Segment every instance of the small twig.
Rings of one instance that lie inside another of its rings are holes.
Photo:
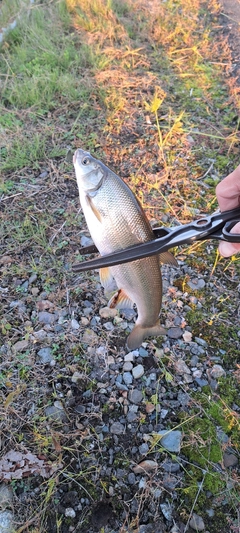
[[[203,474],[203,478],[201,482],[197,493],[192,506],[188,520],[183,533],[186,533],[188,529],[189,523],[191,519],[193,511],[197,501],[199,494],[202,489],[206,474],[206,471],[204,471]]]
[[[62,230],[66,223],[66,221],[64,221],[64,222],[61,226],[56,232],[49,240],[49,244],[51,245],[60,231]]]
[[[211,171],[214,164],[214,162],[211,162],[210,166],[209,167],[205,173],[203,174],[205,175],[203,175],[198,178],[197,179],[197,180],[201,180],[205,178],[209,173]]]

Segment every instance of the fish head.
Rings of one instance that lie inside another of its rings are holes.
[[[79,190],[83,190],[87,192],[92,192],[96,191],[101,186],[104,175],[104,165],[99,161],[93,157],[92,157],[90,153],[85,151],[81,149],[77,149],[74,154],[73,158],[73,162],[75,169],[76,177]]]

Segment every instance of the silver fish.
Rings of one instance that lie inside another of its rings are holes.
[[[73,159],[81,204],[89,230],[93,240],[101,255],[124,249],[135,244],[148,241],[155,238],[150,224],[139,202],[131,190],[124,181],[101,162],[82,149],[78,149],[74,154]],[[165,329],[160,325],[159,316],[162,300],[162,280],[158,256],[153,256],[120,265],[100,269],[100,280],[107,293],[111,289],[113,277],[118,289],[109,301],[108,306],[113,308],[132,308],[134,303],[137,305],[138,317],[135,325],[127,339],[127,346],[129,350],[137,349],[146,337],[151,336],[165,335]],[[160,261],[176,266],[177,262],[170,252],[166,252],[160,255]]]

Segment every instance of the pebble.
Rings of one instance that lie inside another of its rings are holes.
[[[203,338],[195,337],[195,342],[204,347],[207,347],[208,344],[207,341],[206,342]]]
[[[206,283],[205,284],[205,280],[202,278],[192,278],[192,279],[188,281],[188,285],[191,289],[195,290],[199,290],[204,288]]]
[[[75,319],[73,318],[71,321],[71,327],[73,330],[77,330],[81,327],[80,326],[79,322]]]
[[[180,375],[187,374],[191,374],[191,372],[189,368],[186,364],[184,360],[182,359],[178,359],[175,364],[175,366],[176,372]]]
[[[76,513],[73,508],[69,507],[65,509],[65,516],[71,518],[75,518],[76,514]]]
[[[128,399],[134,404],[138,404],[142,401],[143,397],[143,395],[141,391],[137,389],[133,389],[129,392]]]
[[[38,356],[41,361],[42,364],[46,364],[50,363],[53,358],[52,353],[52,351],[50,347],[48,347],[40,349],[37,353]]]
[[[210,375],[212,379],[217,379],[221,377],[226,375],[226,373],[222,366],[217,364],[215,364],[210,371]]]
[[[134,474],[137,474],[145,472],[143,471],[148,472],[154,470],[158,467],[158,463],[156,461],[148,460],[147,459],[136,465],[132,467]]]
[[[110,432],[113,434],[118,435],[123,434],[125,432],[125,428],[123,424],[119,422],[115,422],[111,425],[110,430]]]
[[[162,503],[161,505],[160,503],[160,508],[164,516],[168,521],[172,521],[172,508],[170,504],[168,503]]]
[[[128,479],[128,483],[131,485],[135,484],[136,482],[136,478],[134,473],[132,472],[128,474],[128,478],[126,479]]]
[[[166,459],[161,465],[164,470],[169,473],[175,473],[180,470],[180,466],[179,463],[173,462],[169,459]]]
[[[204,521],[203,521],[202,517],[194,513],[193,513],[192,517],[189,522],[190,527],[196,531],[204,531],[205,527]]]
[[[43,323],[45,325],[51,325],[55,322],[57,321],[57,316],[54,314],[50,313],[46,311],[40,311],[38,314],[38,318],[39,322]]]
[[[137,366],[133,367],[132,372],[134,379],[138,379],[144,375],[144,369],[143,365],[139,364]]]
[[[133,377],[131,373],[129,372],[124,372],[123,375],[123,379],[124,383],[128,386],[132,384],[133,380]]]
[[[124,361],[127,362],[133,362],[135,361],[135,357],[136,357],[134,353],[135,352],[130,352],[124,356]]]
[[[131,371],[133,367],[133,364],[129,361],[128,361],[124,363],[123,368],[124,371]]]
[[[88,344],[96,344],[99,342],[99,338],[98,336],[92,329],[88,328],[84,331],[84,332],[82,336],[82,342]]]
[[[103,324],[103,328],[107,330],[108,331],[112,331],[114,328],[114,326],[112,322],[109,321]]]
[[[144,443],[139,446],[139,451],[141,455],[146,455],[148,453],[149,449],[149,447],[147,443]]]
[[[0,485],[0,507],[3,511],[4,510],[9,507],[11,507],[13,498],[13,491],[11,486],[4,483],[3,483],[1,484]]]
[[[99,314],[101,318],[111,318],[115,317],[118,313],[118,310],[114,308],[104,307],[99,310]]]
[[[20,352],[22,352],[27,349],[28,345],[28,341],[26,340],[22,340],[17,342],[12,346],[12,349],[15,353]]]
[[[13,531],[13,513],[9,510],[3,510],[5,511],[0,511],[0,533],[12,533]]]
[[[33,335],[36,340],[40,342],[44,341],[46,339],[47,335],[46,331],[42,329],[39,330],[35,332],[33,332]]]
[[[223,455],[223,462],[225,467],[227,468],[237,466],[238,462],[238,458],[235,454],[226,452]]]
[[[176,453],[179,453],[181,448],[181,441],[182,435],[181,431],[177,430],[162,430],[157,433],[162,436],[161,437],[161,442],[162,446],[168,450],[168,451]]]
[[[198,386],[202,388],[204,386],[208,385],[208,381],[207,380],[196,377],[195,380]]]
[[[182,337],[183,331],[181,328],[177,327],[171,327],[173,328],[169,328],[167,332],[168,337],[172,339],[178,339]]]
[[[67,418],[62,406],[60,408],[60,402],[55,402],[55,404],[51,406],[49,406],[45,409],[45,413],[47,417],[55,421],[60,422],[67,422]]]

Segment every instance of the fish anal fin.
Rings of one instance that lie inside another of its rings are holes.
[[[150,327],[144,327],[140,324],[136,324],[127,339],[127,348],[131,351],[136,349],[139,348],[146,337],[153,336],[165,335],[166,333],[164,329],[160,324],[159,319],[156,324],[154,326]]]
[[[124,291],[123,289],[120,289],[116,292],[115,292],[111,298],[108,303],[108,307],[113,308],[120,309],[124,309],[133,308],[133,302]]]
[[[101,285],[107,290],[110,290],[114,279],[112,275],[109,267],[102,267],[99,271]]]
[[[100,222],[102,222],[102,218],[100,213],[94,204],[90,196],[88,195],[86,195],[86,199],[88,204],[95,216],[98,220]]]
[[[161,253],[159,254],[159,258],[161,263],[168,264],[172,266],[178,267],[178,263],[177,261],[171,252],[166,251],[166,252]]]

